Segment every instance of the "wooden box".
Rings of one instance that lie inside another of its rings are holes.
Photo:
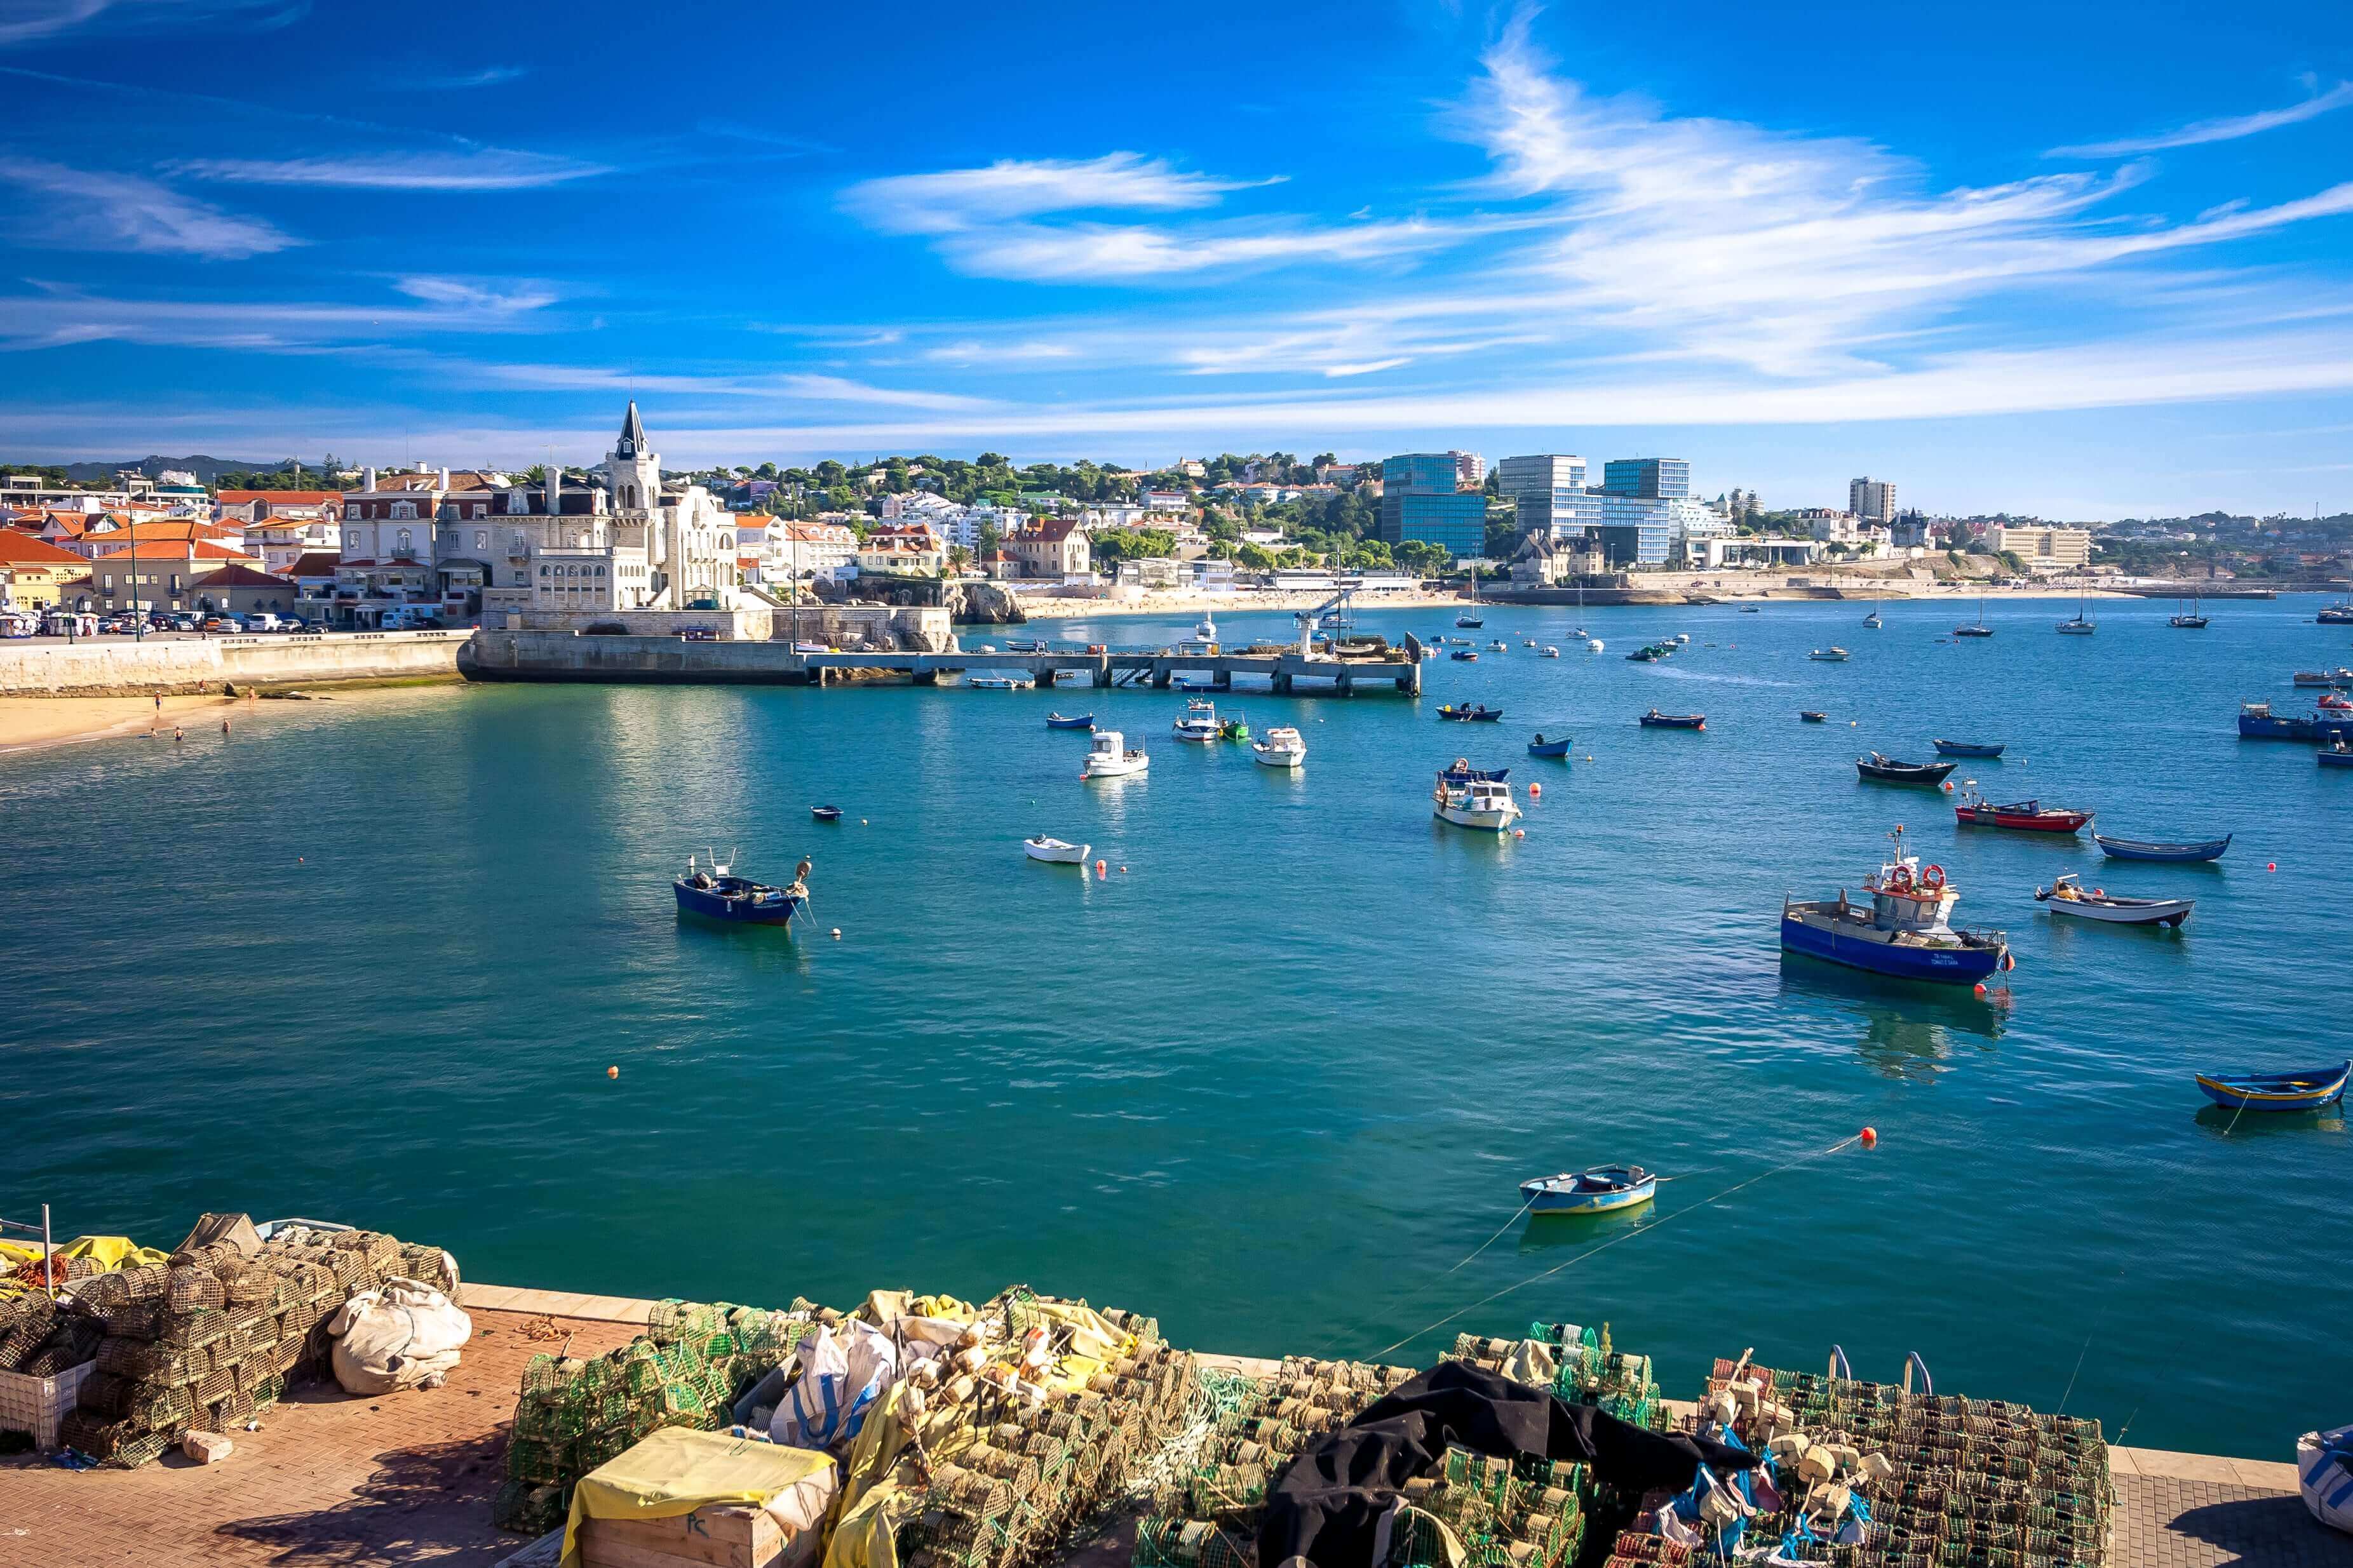
[[[745,1504],[713,1505],[686,1514],[657,1519],[626,1521],[594,1519],[584,1521],[578,1533],[583,1568],[780,1568],[792,1543],[773,1514]]]

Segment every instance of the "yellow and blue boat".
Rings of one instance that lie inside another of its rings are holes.
[[[1533,1214],[1597,1214],[1630,1208],[1652,1201],[1659,1178],[1639,1167],[1612,1166],[1526,1181],[1520,1184],[1526,1208]]]
[[[2229,1109],[2264,1111],[2297,1111],[2322,1108],[2341,1100],[2353,1072],[2353,1059],[2331,1067],[2306,1071],[2274,1074],[2197,1074],[2196,1080],[2202,1092],[2216,1104]]]

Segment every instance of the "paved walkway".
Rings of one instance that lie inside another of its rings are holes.
[[[475,1320],[476,1337],[446,1389],[373,1398],[349,1398],[330,1386],[310,1386],[265,1416],[260,1433],[232,1432],[237,1451],[219,1466],[199,1468],[175,1456],[138,1471],[69,1472],[32,1458],[0,1460],[0,1568],[90,1568],[170,1563],[322,1565],[331,1568],[489,1568],[524,1543],[491,1530],[489,1505],[502,1475],[504,1443],[522,1367],[532,1354],[562,1344],[525,1333],[549,1321],[571,1336],[571,1352],[592,1355],[625,1343],[646,1321],[651,1301],[468,1285],[459,1297]],[[2353,1539],[2321,1527],[2302,1507],[2292,1465],[2115,1447],[2111,1451],[2117,1500],[2110,1568],[2353,1568]],[[1082,1546],[1061,1568],[1122,1568],[1131,1545],[1118,1532]],[[1204,1361],[1264,1375],[1274,1363],[1205,1355]]]

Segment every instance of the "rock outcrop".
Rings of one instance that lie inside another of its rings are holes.
[[[996,583],[985,581],[966,581],[950,584],[944,604],[954,622],[964,624],[1018,624],[1026,621],[1027,616],[1015,595]]]

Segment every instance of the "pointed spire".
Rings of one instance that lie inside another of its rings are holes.
[[[618,450],[621,455],[633,458],[641,455],[645,446],[645,436],[636,403],[632,398],[628,404],[618,443]]]

